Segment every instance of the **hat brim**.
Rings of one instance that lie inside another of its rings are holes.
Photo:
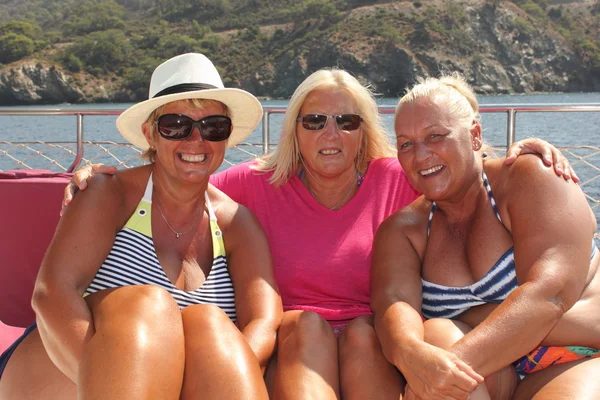
[[[142,131],[142,125],[153,111],[162,105],[179,100],[198,99],[216,100],[226,105],[232,122],[233,129],[227,143],[228,148],[234,147],[250,135],[257,126],[263,115],[263,109],[258,99],[248,92],[240,89],[230,88],[219,88],[177,93],[154,98],[135,104],[120,114],[116,122],[117,128],[124,138],[134,145],[144,150],[148,149],[149,145]]]

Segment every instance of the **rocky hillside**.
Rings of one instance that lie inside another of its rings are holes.
[[[226,85],[241,87],[259,96],[287,98],[305,77],[318,68],[335,67],[346,68],[383,96],[398,96],[416,77],[446,71],[461,71],[479,93],[507,93],[600,91],[600,7],[597,2],[584,1],[574,2],[556,1],[540,5],[529,1],[450,0],[373,2],[344,9],[323,8],[327,1],[313,1],[317,10],[304,9],[293,22],[220,30],[201,36],[203,45],[164,50],[150,58],[137,59],[139,65],[106,67],[93,69],[85,65],[74,68],[65,61],[78,56],[77,39],[72,46],[58,43],[0,68],[0,105],[130,101],[143,100],[150,71],[163,59],[186,51],[205,51],[222,71]],[[145,46],[154,39],[147,32],[137,35],[129,31],[123,38],[115,36],[111,42],[122,40],[121,50],[130,46],[128,56],[144,57],[155,50]],[[153,44],[162,43],[159,36]],[[184,30],[177,33],[182,39]]]

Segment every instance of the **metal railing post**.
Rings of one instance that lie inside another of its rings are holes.
[[[269,127],[270,121],[270,111],[266,109],[263,113],[262,130],[263,151],[263,155],[266,155],[270,150],[269,144],[270,142],[270,131]]]
[[[515,140],[516,116],[516,111],[512,108],[508,110],[507,111],[507,150],[513,144]]]
[[[67,170],[67,172],[73,172],[77,167],[81,161],[83,157],[83,150],[84,152],[83,143],[83,116],[80,112],[76,115],[77,119],[77,130],[76,135],[77,133],[76,146],[77,150],[75,158],[72,164]]]

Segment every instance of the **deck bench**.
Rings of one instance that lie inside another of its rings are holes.
[[[53,172],[46,170],[13,170],[0,173],[0,353],[4,351],[24,330],[28,326],[35,321],[35,315],[31,305],[32,292],[41,262],[53,236],[57,225],[65,186],[71,178],[71,174]]]

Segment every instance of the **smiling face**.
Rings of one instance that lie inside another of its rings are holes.
[[[361,144],[363,132],[361,127],[355,130],[349,131],[340,130],[334,118],[329,118],[325,127],[320,130],[308,130],[303,127],[301,122],[297,122],[297,136],[299,148],[305,167],[314,174],[329,178],[334,178],[340,176],[345,172],[351,171],[354,173],[356,160]],[[351,96],[344,90],[336,88],[324,88],[314,90],[306,96],[304,103],[300,109],[299,116],[310,114],[338,115],[343,114],[360,114],[357,104]]]
[[[403,104],[398,111],[395,120],[395,129],[398,153],[398,158],[410,181],[414,188],[432,200],[446,199],[464,188],[477,170],[476,166],[481,161],[476,152],[481,146],[481,129],[478,122],[461,120],[451,115],[444,99],[444,95],[438,95],[432,98],[421,98],[411,103]]]
[[[156,155],[155,162],[157,166],[161,166],[170,175],[187,181],[196,182],[208,179],[211,174],[216,171],[223,161],[227,142],[226,140],[217,142],[207,141],[202,138],[197,127],[195,127],[190,137],[179,141],[164,139],[156,130],[156,124],[144,123],[142,127],[144,134],[150,145],[156,149]],[[224,105],[214,101],[207,102],[206,106],[201,109],[196,108],[191,103],[183,101],[176,101],[165,105],[155,119],[166,114],[181,114],[187,116],[196,121],[208,116],[226,114]]]

